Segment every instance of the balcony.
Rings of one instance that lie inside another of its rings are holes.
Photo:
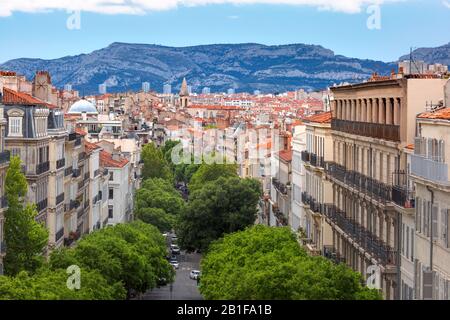
[[[81,235],[81,233],[77,231],[78,232],[70,232],[69,237],[65,238],[64,239],[64,246],[68,247],[72,245],[75,241],[79,239]]]
[[[10,151],[8,150],[6,150],[0,153],[0,165],[3,164],[5,164],[9,162],[10,160]]]
[[[392,201],[399,206],[407,209],[411,209],[415,208],[415,200],[414,193],[408,190],[407,187],[401,186],[393,186],[392,191]]]
[[[76,200],[71,200],[70,203],[69,208],[70,210],[79,208],[80,204],[81,204],[80,201]]]
[[[55,242],[58,242],[64,235],[64,228],[62,228],[62,229],[58,231],[55,235]]]
[[[73,174],[73,168],[71,167],[69,167],[65,169],[65,177],[69,176]]]
[[[37,210],[39,213],[43,211],[47,208],[48,204],[48,199],[45,199],[43,200],[38,203],[37,204]]]
[[[80,154],[79,152],[78,161],[82,161],[86,159],[87,155],[86,152],[81,152]]]
[[[80,208],[79,208],[77,212],[77,217],[79,221],[83,216],[84,216],[85,212],[84,208],[82,207]]]
[[[78,182],[78,190],[79,192],[81,188],[82,189],[86,184],[85,185],[85,180],[82,180]]]
[[[56,205],[58,205],[63,202],[65,198],[65,194],[63,193],[59,195],[56,197]]]
[[[56,161],[56,168],[59,169],[65,166],[65,159],[63,158],[64,159],[60,159]]]
[[[278,223],[283,226],[288,226],[288,220],[286,216],[276,207],[273,207],[273,211],[274,215],[277,219]]]
[[[440,184],[449,185],[448,174],[448,165],[444,162],[438,162],[424,157],[419,155],[411,155],[411,174],[418,177],[422,178],[435,183]]]
[[[49,161],[48,161],[41,163],[36,166],[36,174],[39,175],[49,171],[50,168],[49,163],[50,165]]]
[[[322,168],[324,168],[325,164],[324,159],[324,157],[320,157],[315,154],[311,154],[310,157],[310,164],[315,167]]]
[[[355,171],[347,170],[344,166],[334,163],[325,163],[325,170],[327,175],[354,189],[359,192],[363,193],[381,203],[386,204],[392,200],[392,187],[384,183]]]
[[[272,183],[277,191],[284,195],[287,195],[288,193],[288,189],[287,185],[284,184],[279,181],[278,179],[274,178],[272,179]]]
[[[306,163],[309,162],[310,162],[310,153],[306,151],[302,151],[301,153],[301,157],[302,161]]]
[[[3,208],[7,208],[8,206],[8,204],[6,196],[2,197],[0,199],[0,207]]]
[[[79,169],[73,169],[73,172],[72,177],[77,178],[78,176],[79,178],[81,174],[81,170]]]
[[[371,232],[351,218],[346,216],[346,213],[335,206],[327,206],[325,212],[327,220],[339,227],[342,231],[350,237],[361,247],[374,258],[384,265],[397,265],[397,253],[393,248],[389,246]]]
[[[96,177],[100,175],[101,174],[101,170],[99,169],[98,169],[94,171],[94,177]]]
[[[86,172],[84,175],[84,180],[86,180],[84,181],[89,180],[90,176],[90,172]]]
[[[394,125],[381,124],[373,123],[359,122],[344,120],[336,119],[332,119],[332,130],[339,131],[351,134],[381,139],[398,142],[400,141],[400,126]]]

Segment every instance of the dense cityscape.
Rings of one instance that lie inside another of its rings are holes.
[[[301,302],[338,303],[345,308],[343,301],[387,305],[386,301],[450,300],[450,44],[448,40],[448,0],[427,5],[408,1],[358,1],[261,0],[106,1],[17,1],[0,5],[0,30],[15,30],[11,33],[2,32],[4,50],[0,50],[0,283],[0,300],[111,301],[121,309],[121,303],[153,305],[169,317],[200,319],[218,316],[278,316],[294,302],[296,311]],[[424,20],[433,13],[426,26],[404,19],[419,14]],[[64,28],[56,28],[58,17],[65,21]],[[411,47],[414,40],[425,47]],[[353,27],[365,19],[362,29]],[[29,26],[18,22],[27,17]]]

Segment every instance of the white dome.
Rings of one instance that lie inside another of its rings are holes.
[[[86,100],[82,99],[74,103],[70,108],[68,112],[68,114],[79,114],[83,113],[92,114],[98,114],[98,111],[94,105],[90,102]]]

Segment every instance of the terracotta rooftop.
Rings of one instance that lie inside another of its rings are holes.
[[[14,91],[14,90],[7,88],[3,88],[3,98],[2,103],[4,104],[8,104],[31,105],[38,105],[45,106],[51,109],[55,108],[57,107],[53,105],[45,102],[30,95],[26,93]]]
[[[435,119],[450,120],[450,107],[448,108],[444,108],[434,112],[426,112],[419,115],[418,118],[425,119]]]
[[[85,142],[85,148],[86,152],[90,153],[91,152],[94,150],[101,149],[101,147],[93,143],[86,141]]]
[[[238,106],[232,106],[214,105],[192,105],[187,107],[190,109],[199,109],[218,110],[242,110],[244,109]]]
[[[405,148],[410,150],[414,150],[415,148],[414,144],[410,144],[405,147]]]
[[[282,150],[284,151],[280,151],[279,154],[280,159],[284,160],[284,161],[288,162],[292,161],[292,154],[293,154],[292,150]]]
[[[75,133],[82,136],[86,136],[87,134],[85,131],[79,128],[76,128],[75,131]]]
[[[331,112],[325,112],[317,114],[305,118],[304,120],[308,122],[321,123],[331,123],[331,120],[332,116]]]
[[[125,166],[129,162],[127,159],[120,157],[120,159],[118,160],[114,160],[112,154],[106,151],[102,150],[100,153],[100,162],[102,166],[107,167],[121,168]]]

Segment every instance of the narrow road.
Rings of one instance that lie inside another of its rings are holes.
[[[201,300],[203,299],[199,292],[196,281],[189,278],[190,271],[194,269],[199,271],[199,263],[202,255],[196,253],[188,254],[182,252],[178,257],[179,267],[176,271],[176,278],[174,283],[160,288],[156,288],[151,291],[149,291],[142,296],[142,300]]]

